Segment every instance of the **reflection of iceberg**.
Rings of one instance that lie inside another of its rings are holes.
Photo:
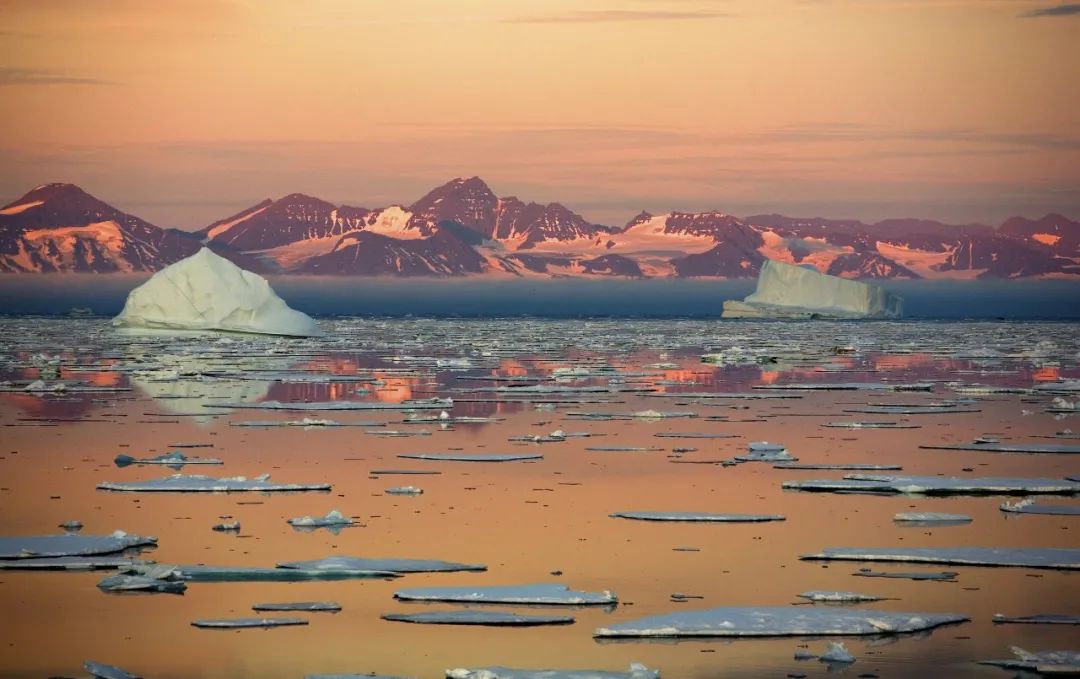
[[[322,335],[321,331],[310,317],[289,307],[273,290],[264,278],[241,268],[203,247],[198,253],[162,269],[128,295],[123,312],[112,321],[115,326],[177,330],[215,330],[306,337]]]
[[[823,274],[815,270],[771,260],[767,260],[761,270],[756,290],[742,301],[728,300],[723,303],[723,318],[898,318],[902,316],[902,298],[874,285]]]
[[[128,376],[131,383],[154,400],[166,412],[177,415],[190,416],[200,425],[212,422],[215,415],[224,412],[212,410],[215,406],[239,402],[254,402],[266,396],[270,387],[270,381],[238,380],[208,377],[201,375],[214,365],[203,356],[166,354],[154,357],[154,369],[130,371]],[[268,357],[259,359],[258,366],[274,367],[286,363],[287,359]]]

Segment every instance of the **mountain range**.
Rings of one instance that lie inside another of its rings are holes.
[[[25,273],[72,272],[153,272],[207,247],[250,270],[270,274],[381,276],[600,277],[652,278],[675,277],[754,278],[767,258],[812,266],[825,273],[852,278],[1080,278],[1080,223],[1054,213],[1035,220],[1013,216],[997,227],[980,224],[953,225],[921,219],[890,219],[870,224],[854,220],[788,217],[772,214],[737,217],[719,212],[640,213],[621,227],[594,224],[559,203],[527,203],[513,196],[499,197],[478,177],[454,179],[408,206],[394,205],[373,209],[334,204],[300,193],[262,202],[194,232],[161,228],[106,204],[72,184],[43,184],[0,209],[0,272]]]

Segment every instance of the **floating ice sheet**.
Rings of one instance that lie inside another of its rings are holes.
[[[501,626],[512,626],[519,627],[570,624],[574,622],[574,618],[570,616],[542,615],[524,615],[499,611],[485,611],[464,609],[451,611],[433,611],[403,614],[393,613],[380,616],[385,620],[411,623],[428,624]]]
[[[908,579],[918,581],[939,581],[954,582],[958,574],[954,572],[892,572],[874,571],[870,569],[861,569],[857,572],[853,573],[854,576],[879,578],[894,579]]]
[[[334,571],[338,570],[355,571],[374,571],[400,573],[486,571],[487,567],[482,564],[472,564],[435,560],[388,558],[366,558],[347,556],[332,556],[315,560],[283,562],[276,565],[280,569],[298,569],[316,571]]]
[[[923,563],[982,566],[1021,567],[1075,570],[1080,569],[1080,549],[1060,548],[995,548],[973,547],[938,548],[841,548],[825,548],[821,552],[799,556],[804,560],[832,560]]]
[[[969,478],[926,476],[891,476],[852,474],[836,480],[821,480],[787,481],[782,483],[782,488],[814,492],[859,492],[902,493],[936,495],[963,494],[1080,494],[1080,482],[1064,479],[1004,477],[973,477]]]
[[[220,465],[224,463],[220,460],[213,458],[190,458],[179,451],[174,451],[169,453],[150,458],[137,458],[123,454],[118,454],[114,460],[114,464],[120,468],[134,464],[143,465],[164,465],[178,467],[185,465]]]
[[[0,537],[0,559],[35,559],[59,557],[81,557],[111,554],[134,548],[157,545],[157,538],[140,536],[117,531],[112,534],[99,536],[70,534],[37,536],[8,536]]]
[[[632,511],[611,513],[610,517],[649,521],[666,522],[711,522],[726,523],[784,521],[785,517],[781,515],[707,513],[685,512],[650,512]]]
[[[591,592],[571,590],[567,585],[551,583],[508,586],[424,588],[400,590],[394,594],[396,599],[412,601],[432,601],[474,603],[547,605],[605,605],[617,602],[617,598],[611,591]]]
[[[80,571],[117,569],[134,563],[131,558],[122,556],[65,556],[61,557],[41,558],[0,559],[0,570],[63,570]]]
[[[103,579],[97,585],[100,590],[107,592],[153,592],[182,594],[187,588],[187,584],[181,580],[162,579],[137,575],[118,574]]]
[[[969,523],[973,520],[970,516],[962,514],[927,512],[902,512],[894,515],[893,521],[903,523],[916,523],[922,525],[945,524],[960,524]]]
[[[861,408],[846,409],[842,412],[849,413],[874,414],[901,415],[926,415],[939,414],[944,415],[982,412],[980,409],[974,408],[927,406],[866,406]]]
[[[994,623],[1037,624],[1051,624],[1080,625],[1080,616],[1074,615],[1048,614],[1041,614],[1026,616],[1009,616],[1001,614],[994,614],[992,619]]]
[[[966,616],[948,613],[905,613],[849,608],[795,608],[790,607],[726,607],[653,616],[597,629],[593,635],[597,637],[750,637],[775,636],[864,635],[896,634],[928,630],[943,625],[968,621]]]
[[[934,444],[920,445],[919,449],[991,452],[1010,453],[1029,453],[1034,454],[1038,453],[1051,454],[1080,454],[1080,445],[1048,444],[1027,444],[977,443],[967,444]]]
[[[832,470],[871,471],[890,471],[901,470],[902,466],[898,465],[876,464],[863,464],[859,463],[849,464],[822,464],[806,463],[780,462],[773,465],[773,468],[779,469],[798,470]]]
[[[920,428],[922,425],[885,421],[839,421],[822,424],[821,426],[828,428],[861,429],[909,429]]]
[[[400,402],[362,401],[295,402],[264,401],[255,403],[233,402],[217,403],[207,407],[238,409],[283,410],[300,411],[339,411],[362,410],[407,410],[440,409],[452,407],[453,403],[452,399],[431,398],[433,399],[408,400]]]
[[[283,602],[281,603],[258,603],[253,605],[252,609],[259,612],[266,611],[272,612],[293,611],[334,612],[339,612],[342,608],[341,604],[334,602]]]
[[[317,418],[303,418],[298,420],[290,420],[284,421],[276,420],[254,421],[230,422],[230,426],[245,427],[292,427],[315,428],[354,427],[380,427],[385,426],[385,422],[339,422],[334,420]]]
[[[118,667],[103,664],[92,661],[85,661],[83,668],[94,677],[100,679],[141,679],[141,677],[126,671]]]
[[[928,392],[933,390],[933,383],[897,383],[875,382],[825,383],[817,383],[809,382],[805,383],[771,384],[754,385],[752,389],[763,390],[830,391],[905,391],[919,391]]]
[[[423,490],[421,488],[414,486],[402,486],[398,487],[385,488],[384,493],[390,495],[419,495],[423,494]]]
[[[193,621],[190,625],[201,628],[224,629],[265,628],[288,626],[302,626],[310,624],[307,619],[299,618],[234,618],[230,619],[202,619]]]
[[[979,661],[980,664],[992,665],[1008,669],[1016,669],[1033,671],[1042,675],[1061,675],[1074,676],[1080,672],[1080,652],[1068,650],[1033,652],[1029,652],[1021,648],[1014,646],[1010,648],[1016,657],[1012,659]]]
[[[632,663],[628,672],[622,672],[598,670],[580,670],[514,669],[497,666],[471,669],[462,668],[446,670],[446,679],[659,679],[660,675],[658,671],[651,670],[640,664]]]
[[[200,475],[188,475],[176,474],[159,479],[142,481],[122,482],[102,482],[96,487],[102,490],[136,492],[246,492],[327,491],[331,489],[331,483],[292,484],[271,482],[268,474],[249,479],[243,476],[218,478]]]
[[[1075,516],[1080,515],[1080,506],[1040,504],[1029,499],[1025,499],[1014,503],[1006,502],[1000,505],[1001,511],[1013,513],[1039,514],[1046,515],[1070,515]]]
[[[153,564],[136,564],[127,569],[136,574],[142,574],[153,568],[172,568],[176,578],[191,582],[288,582],[322,580],[365,579],[385,579],[399,577],[398,573],[386,570],[368,569],[327,569],[243,567],[212,566],[202,565],[179,565],[165,566]]]
[[[543,455],[539,454],[455,454],[451,453],[441,454],[403,454],[396,456],[400,458],[435,461],[478,462],[507,462],[543,459]]]
[[[846,591],[824,590],[812,590],[796,595],[799,597],[814,602],[847,603],[880,601],[885,598],[879,596]]]

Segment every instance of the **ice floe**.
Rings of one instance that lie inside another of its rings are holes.
[[[223,461],[213,458],[189,458],[180,451],[175,451],[150,458],[137,458],[123,454],[118,454],[114,459],[114,464],[118,467],[125,467],[133,464],[144,465],[164,465],[172,467],[180,467],[186,465],[222,465]]]
[[[115,666],[106,665],[92,661],[86,661],[83,666],[84,670],[97,679],[142,679],[139,675],[134,674]]]
[[[373,571],[403,573],[448,572],[471,571],[486,571],[487,567],[482,564],[470,564],[438,560],[387,558],[367,558],[347,556],[332,556],[321,559],[301,561],[278,562],[277,567],[283,569],[298,569],[316,571]]]
[[[353,519],[345,516],[339,511],[335,509],[329,512],[324,516],[312,516],[308,515],[288,519],[287,522],[294,527],[307,527],[311,528],[324,527],[342,527],[355,525]]]
[[[593,635],[597,637],[754,637],[766,636],[879,635],[907,633],[932,629],[938,626],[968,621],[969,617],[948,613],[908,613],[850,608],[788,607],[726,607],[653,616],[597,629]]]
[[[824,590],[812,590],[798,594],[797,596],[813,602],[844,603],[870,602],[883,600],[885,598],[879,596],[846,591]]]
[[[155,546],[158,538],[140,536],[126,533],[118,530],[109,535],[79,535],[73,534],[34,536],[0,536],[0,559],[36,559],[60,557],[82,557],[112,554],[135,548]]]
[[[279,483],[270,481],[270,475],[266,474],[250,479],[242,476],[217,478],[208,476],[176,474],[159,479],[142,481],[120,482],[105,481],[98,484],[97,488],[102,490],[134,492],[281,492],[304,491],[327,491],[331,489],[331,483]]]
[[[259,612],[307,611],[314,612],[339,612],[342,608],[341,604],[334,602],[283,602],[281,603],[259,603],[252,605],[252,610]]]
[[[434,611],[401,614],[397,613],[385,614],[381,616],[383,620],[423,624],[502,626],[520,627],[570,624],[574,622],[574,618],[570,616],[542,615],[526,615],[497,611],[466,610]]]
[[[854,492],[899,493],[934,495],[966,494],[970,495],[1019,494],[1080,494],[1080,482],[1068,479],[1004,477],[972,477],[968,478],[952,477],[888,476],[851,474],[835,480],[821,479],[783,482],[781,488],[813,492]]]
[[[232,618],[228,619],[201,619],[192,621],[191,625],[199,628],[226,629],[265,628],[289,626],[304,626],[309,624],[309,620],[301,618]]]
[[[711,513],[683,512],[658,512],[633,511],[629,512],[616,512],[609,515],[612,517],[647,521],[668,522],[708,522],[727,523],[784,521],[785,517],[781,515]]]
[[[470,669],[466,668],[446,669],[446,679],[660,679],[659,671],[651,670],[638,663],[632,663],[628,672],[597,670],[561,670],[539,669],[515,669],[497,666]]]
[[[820,552],[799,556],[804,560],[831,560],[922,563],[979,566],[1022,567],[1073,570],[1080,570],[1080,549],[1064,548],[996,548],[974,547],[924,548],[854,548],[841,547],[824,549]]]
[[[1014,646],[1010,648],[1016,657],[1012,659],[978,661],[980,664],[991,665],[1009,669],[1015,669],[1031,671],[1041,675],[1055,675],[1074,676],[1080,673],[1080,652],[1069,650],[1030,652],[1018,647]]]
[[[433,461],[480,462],[508,462],[543,459],[543,455],[539,454],[455,454],[451,453],[437,454],[403,454],[396,456],[400,458]]]
[[[395,592],[395,598],[408,601],[427,601],[502,604],[558,605],[605,605],[617,603],[617,596],[609,591],[596,592],[576,591],[563,584],[542,583],[525,585],[466,587],[443,587],[406,589]]]
[[[1080,515],[1080,506],[1060,505],[1054,505],[1037,503],[1030,499],[1024,499],[1014,503],[1006,502],[1002,503],[999,507],[1001,511],[1012,513],[1039,514],[1044,515]]]
[[[995,623],[1004,624],[1004,623],[1027,624],[1051,624],[1080,625],[1080,616],[1074,615],[1048,614],[1041,614],[1026,616],[1009,616],[1001,614],[994,614],[992,620]]]

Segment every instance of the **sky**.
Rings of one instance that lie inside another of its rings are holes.
[[[738,215],[765,213],[874,219],[902,216],[997,223],[1012,214],[1080,213],[1080,4],[1027,0],[319,0],[94,0],[0,0],[0,204],[12,201],[39,183],[74,182],[105,201],[160,226],[195,229],[266,199],[301,191],[335,203],[373,208],[412,201],[451,178],[479,175],[500,195],[540,202],[559,201],[594,222],[621,225],[637,213],[715,209]]]

